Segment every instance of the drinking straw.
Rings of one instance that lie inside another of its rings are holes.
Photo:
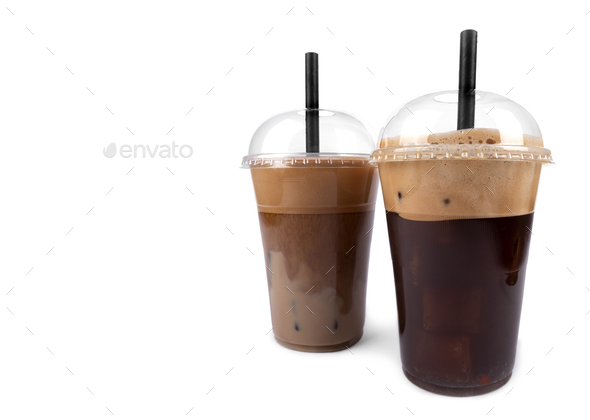
[[[459,81],[458,106],[457,130],[474,128],[475,106],[476,70],[477,48],[477,31],[469,29],[461,32],[460,41],[460,58]]]
[[[319,100],[318,77],[318,54],[314,52],[308,52],[305,56],[306,99],[306,153],[319,153]]]

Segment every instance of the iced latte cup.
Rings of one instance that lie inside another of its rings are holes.
[[[263,123],[253,136],[248,153],[244,158],[242,167],[250,169],[256,198],[264,252],[264,270],[268,285],[273,330],[276,341],[283,346],[301,351],[324,352],[344,349],[353,345],[361,338],[364,326],[368,265],[378,181],[376,165],[370,162],[370,155],[374,147],[374,142],[362,123],[350,115],[335,111],[319,110],[309,94],[315,88],[308,86],[308,108],[281,114]],[[317,102],[317,80],[315,86]]]

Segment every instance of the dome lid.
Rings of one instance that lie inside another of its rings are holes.
[[[249,168],[284,166],[308,167],[313,166],[362,166],[373,165],[368,161],[375,147],[374,141],[366,128],[358,119],[344,112],[325,110],[309,110],[303,109],[282,113],[271,118],[262,124],[256,131],[251,140],[247,156],[243,158],[242,167]],[[319,147],[317,152],[309,153],[306,134],[308,116],[310,112],[316,112],[319,129]]]
[[[396,114],[382,129],[378,148],[372,155],[373,162],[425,159],[495,159],[552,163],[551,151],[545,148],[539,127],[533,117],[522,107],[515,102],[503,96],[479,90],[475,91],[474,128],[457,130],[458,100],[458,90],[431,93],[415,99],[400,108]]]

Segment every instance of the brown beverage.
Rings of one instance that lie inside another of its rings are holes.
[[[353,345],[361,338],[364,323],[367,275],[374,211],[333,214],[285,214],[259,213],[259,217],[264,248],[273,323],[276,339],[286,346],[301,349],[296,343],[303,343],[314,350],[321,346],[325,351]]]
[[[514,366],[527,260],[532,228],[534,206],[542,162],[531,159],[499,159],[502,148],[492,149],[493,145],[505,143],[511,139],[495,129],[478,129],[432,134],[420,139],[383,138],[377,153],[390,158],[399,152],[413,158],[378,163],[385,202],[396,289],[402,366],[405,375],[413,383],[427,390],[441,394],[459,396],[479,395],[501,387],[509,380]],[[541,138],[523,135],[512,140],[533,148],[543,145]],[[396,147],[402,142],[423,144],[419,150],[425,157],[409,154],[406,149]]]
[[[294,167],[251,169],[258,204],[259,218],[264,249],[273,329],[277,342],[288,348],[305,351],[334,351],[349,347],[361,339],[365,317],[365,306],[368,266],[377,186],[377,169],[367,164],[367,159],[350,159],[346,162],[339,160],[318,159],[315,163],[306,162],[305,167]]]
[[[387,217],[396,288],[400,340],[404,372],[409,380],[428,390],[464,396],[491,391],[501,386],[509,380],[514,365],[527,261],[534,213],[517,216],[437,221],[418,221],[405,219],[392,211]]]

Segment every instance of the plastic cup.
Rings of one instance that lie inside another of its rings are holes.
[[[475,91],[475,128],[456,131],[458,91],[450,91],[425,95],[403,106],[382,130],[380,143],[371,160],[378,164],[386,211],[396,290],[402,365],[405,376],[417,386],[436,393],[459,396],[478,395],[497,389],[509,381],[514,365],[536,194],[542,165],[552,161],[550,151],[544,148],[540,130],[532,116],[523,108],[507,98],[481,91]]]
[[[304,351],[323,352],[340,350],[351,346],[361,338],[364,324],[368,265],[376,196],[378,185],[376,166],[368,161],[374,144],[365,127],[355,118],[340,112],[317,110],[320,142],[318,153],[306,153],[306,109],[281,114],[265,122],[255,133],[247,156],[243,160],[243,168],[250,168],[257,202],[268,286],[273,330],[276,341],[287,348]]]

